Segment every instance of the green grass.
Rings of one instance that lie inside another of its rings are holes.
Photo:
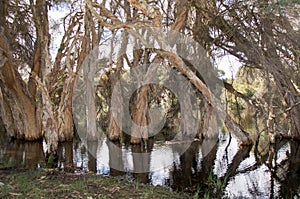
[[[139,180],[135,180],[134,183],[134,187],[137,191],[139,188],[139,184],[140,186]]]
[[[0,170],[0,180],[4,185],[0,187],[0,198],[98,198],[102,199],[115,198],[141,198],[139,199],[156,198],[224,198],[224,192],[228,179],[225,177],[219,178],[211,171],[206,182],[198,185],[194,190],[188,193],[180,193],[175,191],[171,192],[166,187],[146,185],[137,180],[131,181],[125,177],[105,177],[92,174],[77,175],[70,173],[63,173],[54,169],[48,169],[37,171],[33,171],[21,169]]]
[[[113,198],[139,198],[143,199],[150,198],[190,198],[189,194],[174,192],[170,192],[167,188],[159,186],[141,185],[139,181],[130,181],[124,178],[105,177],[97,176],[93,174],[80,175],[70,174],[64,174],[58,171],[52,170],[35,171],[13,170],[0,170],[0,182],[4,183],[4,185],[0,187],[0,198],[98,198],[102,199]]]
[[[214,175],[213,172],[214,171],[210,171],[208,179],[207,184],[208,187],[205,190],[205,192],[203,198],[212,198],[210,197],[224,198],[224,192],[227,184],[228,178],[227,176],[220,178]]]

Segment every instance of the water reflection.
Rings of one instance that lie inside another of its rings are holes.
[[[131,178],[140,180],[139,182],[165,186],[178,190],[193,190],[207,183],[211,176],[217,176],[224,184],[224,193],[231,198],[273,198],[285,196],[292,197],[300,193],[300,151],[299,142],[293,141],[282,141],[274,145],[268,146],[269,151],[259,145],[266,145],[263,143],[256,145],[252,148],[246,147],[239,147],[237,140],[226,133],[217,143],[206,139],[202,142],[193,142],[189,148],[181,155],[182,147],[182,143],[172,143],[167,144],[149,139],[148,143],[144,146],[134,146],[123,144],[110,143],[105,140],[87,143],[89,150],[87,150],[85,144],[79,141],[75,141],[72,143],[61,143],[59,146],[59,162],[58,167],[64,169],[71,165],[75,168],[75,172],[94,172],[100,175],[110,175],[114,176],[125,175]],[[0,146],[0,166],[17,165],[28,168],[35,168],[45,162],[42,143],[10,142],[2,142]],[[140,173],[144,170],[147,170],[151,172]]]
[[[9,142],[5,141],[7,142],[2,142],[0,145],[0,166],[7,167],[14,167],[18,166],[19,167],[34,168],[36,167],[45,161],[44,159],[43,146],[41,142],[32,142],[32,143],[16,141],[14,142]]]

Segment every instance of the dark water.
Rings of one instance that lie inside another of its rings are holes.
[[[247,147],[239,147],[236,139],[228,134],[220,136],[218,143],[209,139],[202,142],[193,142],[189,148],[181,155],[180,148],[181,143],[171,143],[156,142],[152,139],[146,147],[126,145],[120,145],[120,150],[115,151],[110,142],[105,141],[89,143],[89,151],[81,141],[75,141],[72,143],[63,143],[59,145],[59,162],[58,167],[65,170],[69,167],[75,168],[73,172],[83,173],[84,172],[94,172],[100,175],[110,175],[114,176],[123,175],[133,179],[138,179],[140,183],[150,183],[154,185],[159,185],[166,186],[174,190],[195,191],[197,187],[208,183],[212,176],[219,179],[222,183],[224,193],[231,198],[276,198],[280,197],[289,198],[296,198],[300,197],[300,146],[298,142],[292,141],[283,141],[271,146],[262,138],[260,142],[251,148]],[[29,168],[35,168],[42,167],[45,163],[45,159],[43,151],[43,143],[8,142],[4,139],[0,139],[1,143],[0,148],[0,166],[17,166]],[[141,153],[147,153],[142,160],[134,154]],[[150,170],[144,173],[134,173],[144,169]],[[117,164],[123,170],[115,169]]]

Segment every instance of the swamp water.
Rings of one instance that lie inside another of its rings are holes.
[[[155,185],[160,185],[168,187],[173,190],[188,191],[196,191],[205,185],[213,184],[221,190],[222,194],[231,198],[296,198],[300,197],[300,146],[299,142],[291,141],[282,141],[273,146],[264,143],[263,138],[260,143],[251,148],[247,147],[239,147],[237,140],[228,134],[221,135],[218,142],[207,140],[200,142],[193,142],[187,150],[182,154],[179,153],[182,143],[172,143],[156,142],[150,138],[148,145],[142,148],[141,146],[133,146],[124,144],[119,146],[120,150],[115,150],[111,143],[104,140],[98,142],[88,143],[89,151],[82,142],[78,141],[59,144],[59,160],[58,167],[67,171],[68,167],[74,168],[73,172],[81,173],[86,172],[94,172],[100,175],[105,175],[118,176],[122,175],[132,179],[136,179],[140,183],[149,183]],[[43,151],[43,143],[13,142],[8,142],[5,138],[0,138],[0,167],[16,166],[30,168],[38,168],[45,164],[45,159]],[[141,157],[134,155],[138,153],[146,153],[147,155]],[[150,171],[145,173],[138,172],[146,169]],[[114,168],[122,168],[121,172]]]

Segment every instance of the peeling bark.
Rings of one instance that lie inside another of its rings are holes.
[[[111,112],[110,111],[109,120],[109,125],[107,133],[108,138],[112,141],[116,141],[120,139],[121,133],[122,128],[118,125],[122,124],[122,114],[118,112],[113,116]],[[116,111],[120,111],[118,110],[113,110]]]
[[[123,105],[122,107],[123,102],[123,98],[122,94],[121,89],[117,89],[115,95],[116,93],[117,98],[113,99],[111,99],[110,103],[114,103],[114,105],[110,104],[110,107],[114,107],[109,109],[109,125],[106,133],[109,139],[109,140],[114,141],[120,140],[122,134],[122,130],[123,110]],[[117,71],[113,72],[111,72],[110,77],[110,93],[113,90],[116,83],[119,79],[121,75],[121,69],[122,68],[118,67]],[[122,62],[118,62],[118,66],[122,66],[119,64]]]
[[[133,123],[131,129],[131,143],[134,144],[140,144],[142,140],[145,143],[148,139],[148,124],[149,120],[148,111],[148,96],[147,96],[149,88],[149,85],[146,85],[137,90],[134,102],[133,103],[133,109],[131,114]]]
[[[2,119],[5,123],[8,134],[12,137],[20,139],[32,140],[41,139],[41,131],[37,129],[36,117],[35,108],[35,102],[26,91],[24,84],[19,76],[17,71],[15,71],[15,67],[13,66],[12,57],[10,53],[9,46],[5,37],[1,32],[0,34],[0,51],[2,59],[1,61],[3,65],[1,66],[0,77],[1,77],[0,84],[1,91],[2,95],[1,99],[2,115]]]

